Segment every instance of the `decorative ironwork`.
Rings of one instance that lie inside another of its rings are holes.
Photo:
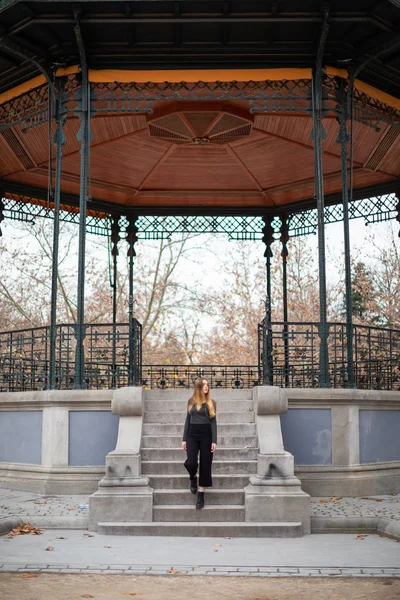
[[[264,219],[263,236],[263,241],[265,245],[264,257],[266,262],[266,284],[265,307],[265,311],[264,324],[266,324],[263,330],[262,347],[262,360],[263,380],[266,385],[272,385],[272,355],[271,357],[272,347],[271,312],[271,259],[273,256],[271,246],[274,240],[274,234],[271,217],[266,216]]]
[[[47,82],[0,105],[0,132],[17,124],[22,123],[22,131],[26,131],[36,126],[47,122],[49,117],[49,95]],[[73,102],[75,93],[79,90],[81,83],[80,78],[73,74],[66,77],[56,79],[62,82],[62,87],[68,101]]]
[[[0,237],[2,236],[1,223],[4,219],[5,217],[4,215],[5,205],[1,197],[1,193],[0,195]]]
[[[150,389],[189,389],[193,387],[193,382],[198,376],[206,378],[209,383],[211,388],[218,389],[246,389],[251,388],[259,384],[259,378],[257,366],[230,366],[208,365],[144,365],[142,373],[142,383],[145,388]]]
[[[400,111],[379,100],[372,97],[354,87],[353,92],[353,119],[373,128],[379,132],[381,124],[388,124],[396,127],[400,127]],[[325,98],[329,99],[329,103],[334,102],[340,87],[343,87],[346,94],[349,82],[340,77],[325,75],[323,81],[324,92]]]
[[[349,219],[364,218],[366,225],[378,222],[388,221],[396,218],[398,200],[396,194],[386,194],[354,201],[349,203]],[[292,214],[289,217],[289,232],[291,237],[298,237],[310,234],[315,234],[317,229],[317,213],[316,209],[312,209]],[[343,204],[336,204],[334,205],[325,206],[325,224],[340,222],[343,220]]]
[[[139,216],[136,222],[139,239],[169,239],[173,233],[215,233],[227,234],[230,240],[262,240],[263,217],[257,216],[160,216]]]
[[[48,84],[37,87],[0,105],[0,131],[4,130],[11,126],[19,123],[25,120],[27,129],[34,123],[40,123],[47,122],[48,118]]]
[[[305,323],[283,322],[272,322],[272,364],[274,385],[282,387],[316,388],[319,384],[319,323],[311,322]],[[358,325],[353,325],[353,354],[355,387],[361,389],[375,389],[400,390],[400,330],[388,329]],[[329,333],[328,343],[329,355],[329,373],[332,386],[336,388],[348,387],[347,340],[347,323],[328,323]],[[262,356],[264,321],[258,327],[259,368],[260,382],[262,382]]]
[[[241,100],[249,103],[251,113],[306,112],[310,112],[311,90],[311,79],[300,79],[298,80],[265,81],[197,82],[129,83],[112,82],[106,83],[91,83],[91,112],[114,114],[119,113],[145,113],[152,114],[155,102],[168,100],[179,101],[216,101]],[[48,85],[44,84],[0,105],[0,131],[22,122],[25,130],[48,121]],[[400,126],[400,111],[374,98],[355,88],[354,93],[354,119],[378,129],[381,123],[388,123],[394,126]],[[324,112],[336,112],[336,92],[341,79],[337,77],[324,75],[322,89],[322,96]],[[73,112],[77,94],[81,85],[80,77],[74,74],[63,78],[68,98],[68,111]]]
[[[267,111],[280,112],[307,111],[311,92],[311,80],[305,79],[290,81],[253,81],[207,82],[201,81],[189,83],[184,81],[176,83],[165,82],[159,83],[148,82],[144,83],[122,83],[116,82],[91,84],[94,109],[99,113],[137,113],[141,112],[152,114],[154,102],[167,100],[178,101],[216,101],[239,100],[250,102],[250,113]]]
[[[129,324],[117,322],[114,337],[112,324],[94,324],[86,325],[86,336],[84,340],[84,385],[86,389],[98,389],[127,386],[130,368],[134,375],[133,385],[139,385],[141,381],[142,344],[141,325],[135,318],[132,326],[136,352],[130,361],[129,346]],[[14,391],[41,390],[49,388],[50,347],[50,326],[0,333],[0,391]],[[56,327],[55,389],[72,389],[74,385],[76,340],[75,335],[76,324],[61,324]]]
[[[32,223],[39,217],[53,219],[54,215],[53,211],[54,207],[53,203],[50,203],[50,211],[47,207],[45,202],[39,205],[37,199],[16,194],[6,193],[4,199],[4,214],[5,218],[18,221]],[[90,209],[87,211],[86,228],[87,232],[96,235],[109,236],[111,228],[111,216],[103,211]],[[79,223],[79,211],[77,207],[61,204],[60,217],[60,221],[78,225]]]
[[[245,240],[249,241],[262,240],[263,218],[258,216],[139,216],[136,221],[138,229],[138,239],[151,240],[169,239],[175,233],[216,233],[227,234],[230,240]],[[397,219],[399,201],[396,195],[391,193],[349,202],[349,219],[365,218],[365,225]],[[45,202],[38,204],[38,200],[29,196],[6,193],[4,199],[4,218],[26,222],[33,222],[37,217],[53,218],[53,204],[48,211]],[[317,228],[317,214],[315,209],[288,214],[290,237],[299,237],[316,233]],[[110,236],[112,215],[103,211],[90,208],[87,212],[86,228],[88,233],[96,235]],[[334,223],[343,221],[343,206],[339,204],[325,206],[325,224]],[[77,207],[61,204],[60,221],[79,225],[79,212]],[[271,222],[274,234],[274,240],[279,239],[281,224],[281,216],[274,216]],[[128,222],[127,216],[120,216],[121,231],[126,233]]]
[[[191,387],[193,379],[200,375],[206,377],[213,388],[227,388],[232,389],[249,388],[263,383],[262,360],[263,322],[259,326],[259,357],[258,366],[185,365],[145,365],[141,368],[141,326],[135,318],[134,323],[136,354],[134,359],[135,385],[141,384],[150,389],[182,389]],[[312,322],[298,323],[272,322],[272,364],[274,385],[285,387],[318,388],[319,366],[319,323]],[[49,347],[50,334],[48,326],[31,329],[0,333],[0,391],[20,391],[48,389],[50,352]],[[354,325],[353,332],[355,385],[358,389],[377,389],[400,390],[400,330]],[[84,383],[87,389],[109,389],[128,385],[129,369],[129,323],[117,323],[114,337],[112,324],[92,324],[86,326]],[[56,389],[72,389],[74,384],[75,358],[75,324],[61,324],[56,327]],[[329,323],[329,370],[332,386],[337,388],[348,387],[346,323]]]

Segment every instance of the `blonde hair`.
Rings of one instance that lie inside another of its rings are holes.
[[[205,402],[209,412],[210,418],[214,418],[216,415],[216,405],[215,401],[211,399],[209,389],[206,395],[203,391],[204,382],[208,381],[202,378],[203,377],[198,377],[194,382],[194,391],[192,396],[188,402],[188,413],[196,403],[197,410],[200,410],[203,403]]]

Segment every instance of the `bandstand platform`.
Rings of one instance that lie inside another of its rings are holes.
[[[318,0],[303,3],[300,12],[296,1],[168,1],[164,0],[53,2],[6,0],[0,3],[0,220],[53,219],[50,319],[43,327],[0,332],[0,486],[48,494],[92,494],[90,502],[90,527],[106,533],[184,530],[189,535],[204,535],[217,529],[225,535],[302,535],[310,532],[309,496],[355,496],[400,492],[400,330],[362,326],[353,322],[349,220],[358,218],[370,223],[400,218],[400,8],[397,0],[322,3]],[[262,240],[265,245],[266,285],[264,318],[259,325],[258,362],[253,365],[142,365],[141,325],[134,317],[135,244],[139,240],[165,239],[176,233],[223,233],[236,240]],[[201,517],[191,504],[180,459],[181,417],[191,382],[198,374],[208,378],[219,407],[222,439],[215,465],[215,488]],[[312,233],[318,235],[319,321],[294,323],[288,319],[288,239]],[[85,323],[85,243],[91,232],[110,238],[114,287],[112,323]],[[79,228],[79,254],[77,264],[77,322],[60,323],[57,314],[60,221],[75,223]],[[343,221],[346,304],[343,323],[330,323],[327,318],[325,224]],[[118,247],[123,238],[129,247],[129,311],[123,324],[116,319]],[[280,242],[283,276],[283,313],[281,322],[271,321],[271,255]],[[167,400],[174,407],[163,421],[161,408]]]

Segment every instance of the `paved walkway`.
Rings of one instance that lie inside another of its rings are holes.
[[[86,533],[88,496],[46,496],[2,489],[0,493],[0,519],[18,517],[36,524],[47,523],[47,529],[40,535],[0,536],[0,572],[92,573],[152,575],[212,575],[264,577],[324,577],[328,576],[375,577],[400,577],[400,542],[377,535],[337,534],[319,534],[293,539],[247,538],[210,538],[107,536]],[[333,517],[384,517],[396,521],[400,521],[400,494],[372,498],[312,499],[312,518]],[[63,521],[65,529],[59,529]]]
[[[70,496],[58,495],[45,496],[28,492],[0,489],[0,518],[14,516],[23,518],[33,516],[38,523],[42,520],[47,524],[54,520],[54,526],[63,526],[83,529],[87,527],[88,501],[89,495]],[[383,496],[374,496],[362,498],[311,498],[311,518],[332,517],[384,517],[400,522],[400,494],[394,494]]]

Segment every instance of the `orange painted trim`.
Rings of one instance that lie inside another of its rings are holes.
[[[370,97],[380,101],[400,111],[400,99],[386,93],[370,85],[363,82],[356,78],[354,85],[356,89],[366,94]],[[333,67],[327,67],[325,70],[326,74],[340,77],[346,79],[348,78],[348,71],[345,69],[337,69]]]
[[[272,81],[306,79],[311,79],[312,74],[311,69],[287,68],[280,69],[237,69],[215,70],[168,70],[164,71],[112,70],[89,70],[89,81],[98,83],[115,81],[145,83],[149,82],[158,83],[168,82],[173,83],[202,81],[207,82],[213,82],[220,81],[224,82],[235,81]],[[354,87],[370,96],[400,111],[400,99],[386,93],[357,79]],[[0,104],[7,102],[30,91],[35,88],[46,83],[46,79],[42,74],[31,80],[0,94]],[[326,67],[325,71],[328,75],[337,76],[347,79],[348,75],[347,69],[339,69],[332,67]],[[60,77],[79,72],[79,65],[75,65],[65,68],[57,69],[56,76]]]
[[[46,79],[43,74],[36,77],[7,91],[0,94],[0,104],[7,102],[30,91],[35,88],[40,86],[46,83]],[[59,68],[56,72],[56,76],[60,77],[79,72],[79,65],[75,65],[65,68]]]
[[[254,81],[261,81],[268,80],[273,81],[303,79],[311,79],[312,73],[311,69],[306,68],[302,69],[298,68],[283,68],[281,69],[242,69],[208,70],[157,70],[153,71],[143,70],[89,70],[89,81],[99,83],[113,82],[114,81],[127,83],[130,82],[145,83],[149,82],[156,83],[162,83],[166,82],[175,83],[186,82],[191,83],[195,83],[199,81],[207,82]]]

